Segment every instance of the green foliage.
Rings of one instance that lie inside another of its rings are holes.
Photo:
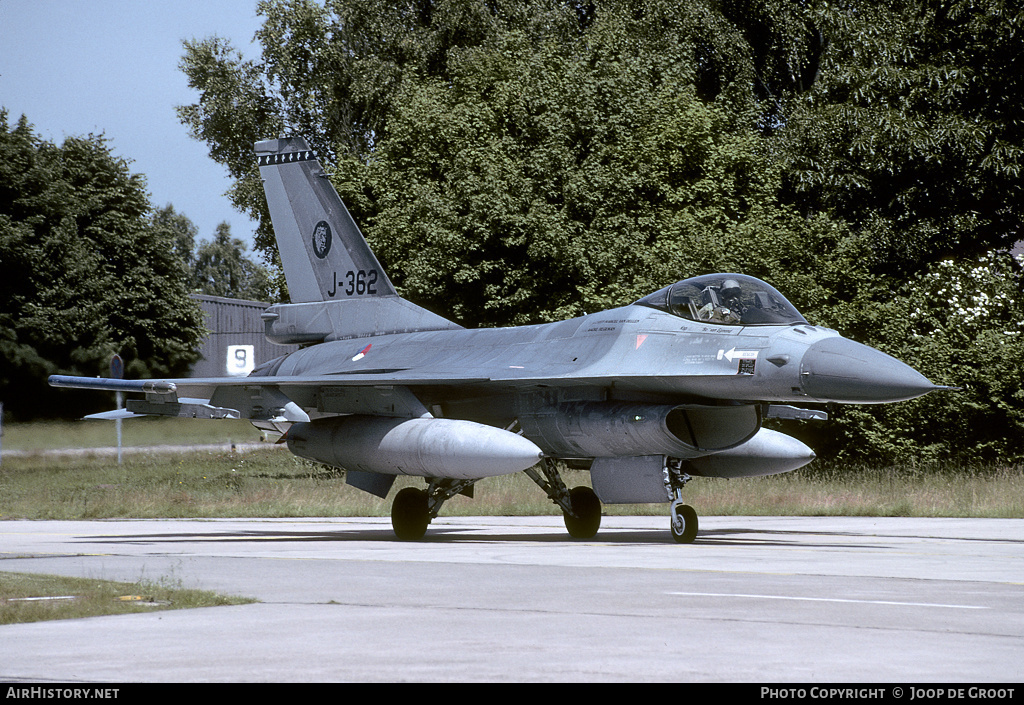
[[[176,259],[183,263],[188,274],[188,285],[190,290],[201,294],[262,301],[279,300],[277,292],[279,285],[271,270],[246,256],[247,246],[241,239],[231,237],[230,224],[226,222],[219,223],[213,241],[201,240],[197,243],[198,228],[186,215],[177,213],[172,204],[162,207],[152,213],[150,227],[159,232],[159,237],[173,243],[173,251]]]
[[[911,280],[895,300],[882,337],[892,352],[937,382],[962,387],[959,393],[935,395],[887,410],[884,427],[896,427],[905,432],[908,448],[925,459],[955,457],[969,461],[1024,458],[1024,283],[1023,262],[1004,254],[990,253],[965,265],[952,260],[942,260]]]
[[[714,2],[681,8],[662,2],[584,9],[553,2],[483,4],[458,0],[392,8],[362,1],[262,3],[265,84],[249,80],[257,66],[232,63],[217,40],[188,45],[184,68],[203,98],[181,112],[196,136],[207,138],[216,119],[202,119],[202,105],[234,104],[278,103],[283,123],[310,137],[327,163],[337,163],[336,184],[404,296],[472,325],[520,323],[555,319],[626,302],[683,275],[697,272],[751,232],[769,237],[785,221],[785,237],[798,236],[804,225],[777,207],[778,172],[760,151],[753,128],[752,61],[742,37],[757,28],[735,24]],[[752,13],[763,23],[795,24],[782,3]],[[243,135],[221,132],[211,138],[233,155],[250,148]],[[794,56],[794,42],[789,37],[758,49],[761,58],[778,51]],[[231,161],[241,184],[257,179],[251,158],[248,168]],[[269,231],[261,226],[256,249],[273,249]],[[742,18],[745,3],[731,3],[730,12]],[[217,78],[234,71],[235,82]],[[779,249],[794,251],[791,240]]]
[[[794,99],[784,129],[778,130],[779,154],[785,165],[788,198],[807,213],[829,212],[862,231],[870,245],[871,270],[896,276],[902,281],[944,257],[975,257],[1020,240],[1024,187],[1024,126],[1018,114],[1024,101],[1024,54],[1021,50],[1024,11],[1000,0],[919,1],[895,4],[881,0],[859,3],[855,13],[845,5],[823,4],[812,15],[830,41],[819,79],[810,92]]]
[[[629,302],[681,276],[718,268],[744,269],[763,276],[778,272],[769,262],[794,249],[790,238],[806,228],[776,206],[778,175],[761,157],[753,132],[733,130],[728,112],[698,99],[688,71],[655,62],[645,53],[634,53],[614,26],[595,27],[586,46],[536,45],[523,34],[511,33],[494,45],[463,51],[449,61],[450,79],[407,80],[388,127],[367,165],[352,156],[342,161],[337,177],[344,198],[362,206],[367,232],[407,296],[473,325],[521,323],[560,319]],[[735,245],[754,234],[771,238],[775,246],[754,263]]]
[[[195,257],[196,238],[198,230],[194,223],[185,215],[177,213],[172,204],[168,204],[162,208],[156,208],[151,217],[151,228],[160,231],[158,237],[172,243],[175,257],[184,264],[187,270],[191,271],[195,265]]]
[[[805,309],[808,318],[891,353],[937,382],[964,388],[958,393],[933,394],[919,400],[885,407],[838,407],[814,447],[823,455],[894,461],[938,459],[1018,459],[1024,456],[1024,385],[1020,336],[1024,295],[1019,266],[1004,251],[1020,237],[1024,133],[1018,113],[1022,100],[1020,36],[1024,13],[998,0],[975,2],[859,3],[857,14],[837,5],[814,6],[811,17],[829,41],[818,79],[809,92],[789,99],[785,120],[767,139],[783,170],[782,202],[791,203],[806,217],[826,216],[845,232],[812,266],[819,284],[830,293],[818,306]]]
[[[625,233],[621,246],[604,232],[597,243],[576,240],[577,220],[600,218],[598,199],[640,154],[616,154],[608,141],[626,137],[646,122],[644,98],[671,101],[671,91],[682,87],[689,99],[720,102],[717,129],[735,130],[754,119],[756,77],[776,86],[815,61],[807,25],[785,2],[675,3],[659,0],[578,5],[551,0],[504,0],[487,4],[474,0],[441,0],[392,5],[363,0],[261,2],[257,10],[267,18],[257,36],[263,47],[262,62],[245,61],[218,37],[187,43],[182,67],[201,99],[178,110],[182,119],[235,178],[234,203],[260,220],[255,249],[275,256],[276,251],[251,150],[253,141],[292,130],[308,137],[327,166],[340,162],[341,180],[359,178],[344,194],[355,217],[364,226],[378,213],[377,194],[359,196],[367,177],[345,161],[366,164],[387,149],[407,150],[410,160],[394,167],[413,171],[441,148],[489,149],[476,157],[476,167],[491,155],[513,160],[465,187],[479,192],[475,215],[488,208],[488,199],[500,209],[504,189],[543,180],[530,229],[551,225],[552,209],[563,220],[561,232],[548,235],[552,248],[566,242],[594,256],[609,245],[624,250],[644,244],[645,233]],[[544,280],[547,271],[524,276],[522,266],[515,266],[498,282],[507,254],[480,261],[488,293],[505,298],[494,312],[471,313],[457,300],[458,316],[471,323],[496,320],[501,310],[516,309],[516,320],[537,320],[581,309],[584,291],[558,296],[554,286],[532,295],[526,288]],[[384,256],[384,264],[403,293],[423,304],[458,297],[457,280]],[[464,97],[491,113],[492,123],[445,125],[444,135],[408,129],[415,120],[445,121],[443,111]],[[622,287],[639,294],[638,287],[600,279],[589,286],[610,301]],[[369,234],[373,246],[393,252],[401,248],[393,229]],[[750,51],[744,37],[761,37],[763,27],[774,27],[773,40]],[[396,143],[423,134],[433,137],[434,144]],[[646,267],[642,259],[630,258],[618,271]],[[580,197],[579,214],[559,212],[577,205],[557,202]],[[464,139],[494,137],[495,144],[462,144]],[[557,171],[571,166],[582,171],[571,180]],[[506,122],[499,113],[500,108],[516,109]],[[510,171],[526,161],[529,168],[517,176]],[[510,215],[490,216],[491,228]],[[558,258],[564,263],[576,260],[568,251]],[[539,194],[508,194],[521,201]],[[637,194],[632,205],[642,207],[644,194]],[[421,201],[438,194],[420,190]],[[619,191],[639,182],[634,175]],[[496,238],[472,246],[485,249]],[[605,169],[599,159],[617,160]],[[522,69],[534,82],[515,75]],[[406,269],[413,280],[404,288]],[[409,180],[427,177],[410,172]]]
[[[24,116],[13,129],[8,126],[6,111],[0,111],[0,396],[5,402],[5,410],[19,417],[78,414],[96,401],[94,397],[60,395],[46,386],[46,376],[55,373],[93,375],[105,373],[114,352],[124,357],[128,377],[170,376],[183,373],[196,358],[201,326],[200,309],[189,299],[185,266],[175,255],[173,241],[163,229],[152,227],[143,177],[129,173],[126,162],[113,156],[102,137],[69,138],[59,147],[36,136]]]
[[[273,283],[270,274],[266,268],[245,256],[246,245],[242,240],[231,237],[229,223],[223,222],[217,226],[217,232],[213,241],[202,241],[194,256],[193,274],[197,291],[202,294],[259,301],[272,301]]]

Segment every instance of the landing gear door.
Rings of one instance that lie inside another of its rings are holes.
[[[612,458],[596,458],[591,467],[592,486],[601,501],[606,504],[661,503],[666,503],[671,499],[666,488],[665,475],[665,465],[666,459],[664,455],[652,455]]]

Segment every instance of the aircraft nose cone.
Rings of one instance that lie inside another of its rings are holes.
[[[801,389],[809,396],[819,400],[846,403],[880,403],[900,401],[914,398],[940,388],[911,367],[884,353],[851,340],[836,336],[821,340],[812,344],[803,355],[801,363]]]

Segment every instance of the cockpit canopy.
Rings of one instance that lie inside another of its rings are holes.
[[[710,274],[682,280],[636,301],[637,305],[644,305],[694,321],[736,326],[781,325],[807,323],[802,315],[776,290],[765,282],[749,276],[737,274]]]

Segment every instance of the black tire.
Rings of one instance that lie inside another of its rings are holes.
[[[393,529],[396,535],[400,540],[413,541],[423,538],[429,523],[428,508],[428,497],[426,491],[417,488],[407,487],[398,492],[393,502],[391,515]]]
[[[599,529],[601,520],[601,504],[599,499],[591,488],[584,486],[579,486],[570,490],[569,495],[571,505],[575,516],[563,512],[565,524],[570,536],[579,539],[588,539],[596,535]]]
[[[689,505],[681,505],[676,510],[676,515],[673,519],[670,525],[672,535],[674,540],[678,543],[692,543],[696,538],[698,531],[698,516],[695,510]],[[676,522],[677,516],[682,525],[681,527],[677,527]]]

